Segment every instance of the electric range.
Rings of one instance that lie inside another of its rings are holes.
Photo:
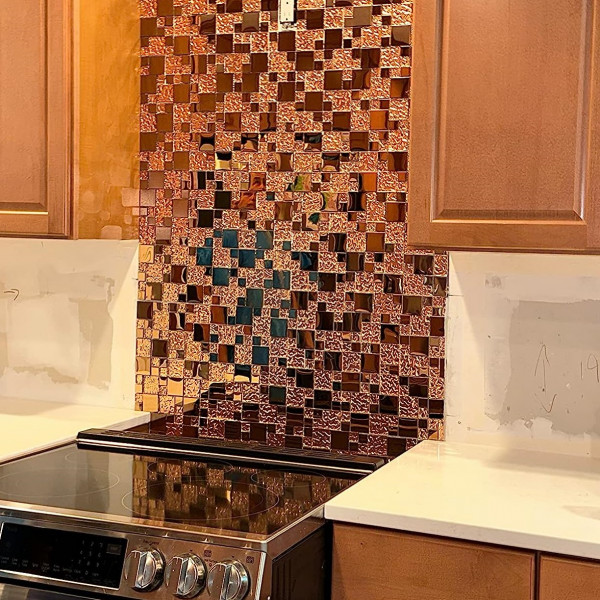
[[[140,433],[91,430],[80,434],[76,443],[0,465],[0,600],[19,597],[17,588],[52,591],[72,595],[166,600],[170,597],[227,600],[328,600],[330,593],[330,528],[322,517],[325,502],[383,464],[383,459],[294,450],[276,450],[270,447]]]

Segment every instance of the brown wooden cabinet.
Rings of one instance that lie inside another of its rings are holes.
[[[70,230],[70,136],[71,132],[70,55],[70,16],[67,2],[63,0],[20,0],[16,2],[0,2],[0,136],[0,232],[4,234],[66,237]]]
[[[139,69],[140,37],[138,0],[21,0],[0,2],[0,236],[77,237],[93,238],[108,237],[136,238],[139,137]]]
[[[542,0],[482,2],[478,0],[420,0],[414,3],[413,62],[408,241],[413,246],[455,249],[493,249],[591,252],[600,251],[600,41],[597,35],[600,15],[594,0]]]
[[[507,550],[479,544],[435,538],[351,525],[335,524],[334,529],[333,584],[332,600],[533,600],[535,584],[535,553],[515,550]]]
[[[540,571],[539,600],[597,600],[600,596],[600,564],[596,563],[543,555],[540,560]]]

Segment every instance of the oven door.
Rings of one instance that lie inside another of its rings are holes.
[[[90,600],[87,597],[67,594],[19,585],[0,583],[0,600]]]

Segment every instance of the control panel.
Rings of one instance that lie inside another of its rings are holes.
[[[137,598],[151,600],[191,599],[206,600],[257,600],[266,558],[265,553],[251,548],[230,547],[203,542],[186,541],[132,534],[101,534],[86,528],[68,530],[31,524],[0,522],[0,575],[4,578],[14,578],[28,581],[49,580],[54,585],[75,589],[97,587],[105,594],[114,594],[124,598]]]
[[[76,532],[38,528],[22,524],[3,523],[0,532],[0,570],[109,588],[119,589],[127,543],[125,539],[99,535],[89,535]]]

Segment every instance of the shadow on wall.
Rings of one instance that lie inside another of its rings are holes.
[[[0,374],[0,396],[129,408],[133,408],[134,380],[132,376],[135,350],[135,305],[137,285],[137,241],[82,240],[74,241],[0,239]]]

